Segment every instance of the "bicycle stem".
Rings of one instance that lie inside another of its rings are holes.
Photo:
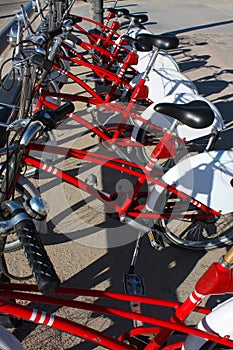
[[[160,50],[158,49],[153,49],[151,58],[150,59],[147,66],[145,71],[142,76],[143,79],[146,80],[147,80],[149,74],[152,69],[157,58]]]

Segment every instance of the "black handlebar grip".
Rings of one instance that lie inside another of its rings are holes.
[[[44,69],[48,72],[49,72],[53,65],[53,62],[44,57],[43,55],[39,54],[34,54],[32,58],[32,63],[36,64],[39,67]]]
[[[80,45],[82,44],[82,40],[74,35],[75,34],[69,33],[68,32],[67,39],[71,41],[75,44]]]
[[[82,22],[83,18],[79,16],[70,14],[68,15],[68,19],[71,19],[74,26],[76,23],[78,23]]]
[[[69,101],[64,104],[56,109],[57,110],[50,111],[48,112],[51,116],[54,119],[55,123],[61,120],[68,114],[72,113],[74,110],[74,104],[70,101]]]
[[[26,219],[15,225],[16,232],[23,246],[25,255],[28,260],[30,266],[37,283],[38,289],[41,293],[46,294],[50,294],[58,288],[60,284],[60,280],[56,273],[51,261],[37,232],[34,224],[32,220]]]
[[[57,36],[62,34],[62,32],[63,32],[61,27],[56,27],[58,28],[53,29],[50,31],[48,33],[49,38],[52,39]]]
[[[44,110],[40,110],[33,115],[32,118],[35,121],[41,121],[46,128],[48,130],[52,130],[56,127],[56,123],[63,119],[68,114],[73,112],[74,110],[74,104],[70,101],[66,102],[66,103],[54,110],[48,110],[50,111]]]

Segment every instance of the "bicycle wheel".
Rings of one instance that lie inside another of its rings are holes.
[[[22,350],[24,349],[20,343],[12,333],[11,333],[2,326],[0,324],[0,350]]]
[[[223,215],[217,219],[205,219],[201,220],[196,218],[196,214],[206,214],[195,206],[190,204],[188,208],[185,208],[186,204],[183,200],[175,199],[175,205],[174,204],[174,199],[167,199],[166,207],[174,206],[172,214],[180,218],[166,219],[161,219],[161,226],[162,226],[164,235],[169,242],[184,249],[197,250],[208,250],[229,244],[232,244],[233,234],[233,213],[228,213]],[[188,213],[189,218],[186,217]]]

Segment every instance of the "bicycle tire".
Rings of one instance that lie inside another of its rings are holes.
[[[195,214],[204,213],[200,209],[190,204],[189,207],[185,210],[185,214],[190,214],[191,218],[189,219],[185,218],[175,219],[161,219],[160,224],[162,228],[164,236],[170,244],[186,249],[193,250],[209,250],[228,245],[228,244],[232,244],[233,234],[233,212],[222,215],[219,219],[213,220],[195,220]],[[184,213],[184,207],[185,203],[180,200],[176,199],[176,211],[174,213],[180,216]],[[166,204],[169,208],[169,198]]]
[[[10,332],[2,326],[0,324],[0,350],[24,350],[24,349],[17,338]]]

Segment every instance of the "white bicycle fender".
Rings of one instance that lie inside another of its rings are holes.
[[[170,55],[166,52],[161,50],[158,55],[153,66],[153,70],[155,70],[155,71],[159,69],[170,70],[178,71],[179,72],[180,70],[178,65],[171,55]],[[132,67],[140,73],[143,73],[148,64],[152,54],[152,52],[143,52],[137,51],[138,59],[138,64],[133,66]]]
[[[185,193],[191,197],[206,205],[210,208],[225,214],[233,211],[233,151],[222,150],[220,151],[216,151],[204,152],[195,156],[185,159],[169,170],[162,176],[161,180],[168,185],[175,185],[178,190]],[[159,186],[155,186],[148,198],[147,205],[148,210],[152,211],[159,196]]]
[[[177,63],[173,57],[167,52],[163,50],[160,50],[158,54],[154,64],[153,67],[154,70],[161,69],[168,70],[166,69],[171,69],[179,72],[181,70],[180,69]],[[152,51],[143,52],[141,51],[137,51],[138,61],[137,65],[132,65],[133,68],[140,73],[144,72],[150,60],[152,53]],[[137,35],[142,34],[154,34],[144,29],[142,29],[137,28],[131,31],[127,34],[133,38],[136,38]],[[125,46],[128,50],[132,49],[130,45],[126,46]],[[117,45],[118,44],[121,38],[121,37],[115,41]],[[114,49],[113,47],[112,51],[113,53]]]
[[[233,327],[232,323],[233,305],[233,298],[231,298],[221,303],[216,307],[202,320],[198,323],[197,328],[201,330],[217,334],[228,339],[233,339]],[[206,339],[197,337],[190,334],[185,340],[182,350],[199,350],[206,341]]]
[[[172,103],[184,103],[183,100],[185,99],[184,94],[191,94],[190,100],[194,99],[194,96],[198,96],[198,92],[194,83],[188,78],[183,74],[174,70],[170,69],[165,70],[163,69],[159,69],[156,71],[152,70],[149,74],[148,79],[145,84],[148,88],[149,92],[148,98],[155,103],[163,102],[165,97],[167,97],[169,103],[170,99]],[[133,87],[137,85],[141,78],[141,74],[139,74],[135,77],[134,77],[130,83]],[[147,108],[141,117],[148,121],[146,116]],[[152,106],[148,106],[149,110],[151,110]]]
[[[20,343],[15,337],[13,337],[15,336],[2,326],[0,324],[0,348],[3,350],[24,350],[24,349]]]

